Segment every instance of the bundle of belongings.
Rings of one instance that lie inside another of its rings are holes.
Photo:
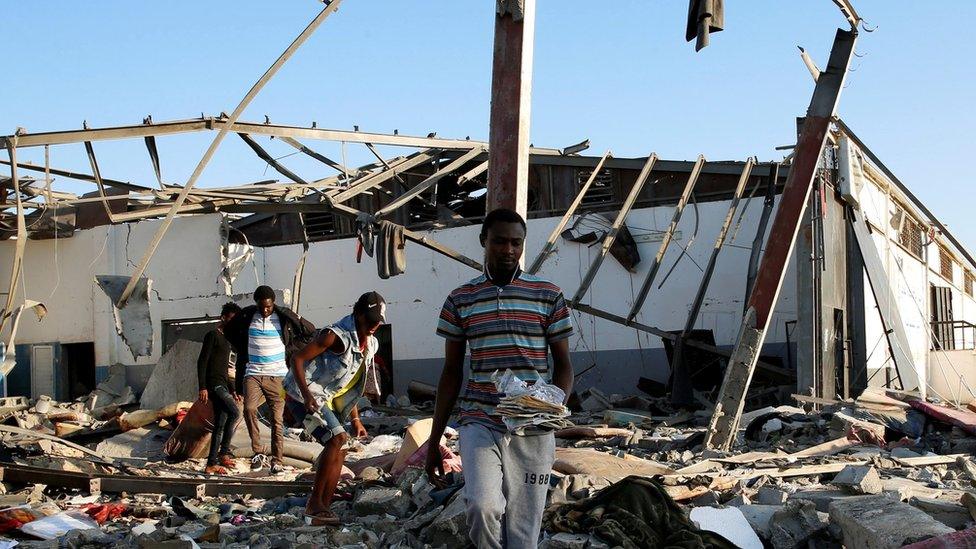
[[[510,370],[506,370],[504,374],[495,374],[492,379],[498,391],[504,394],[495,410],[501,416],[509,431],[520,435],[527,431],[554,430],[574,426],[567,418],[571,413],[564,404],[565,394],[559,387],[540,380],[530,385],[525,381],[520,379]]]
[[[595,535],[609,545],[632,549],[652,547],[682,549],[732,549],[737,546],[719,534],[699,529],[673,500],[659,483],[649,478],[638,476],[629,476],[582,501],[555,506],[546,511],[544,521],[546,529],[554,533],[563,532]]]

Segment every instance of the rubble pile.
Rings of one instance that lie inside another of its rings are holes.
[[[962,547],[976,537],[976,412],[873,388],[854,400],[830,401],[795,395],[797,406],[777,406],[748,411],[741,418],[738,442],[733,452],[711,451],[703,446],[710,410],[673,410],[662,397],[605,394],[592,388],[574,396],[571,416],[552,404],[516,396],[509,401],[515,416],[541,413],[541,423],[569,425],[556,431],[557,447],[541,548],[642,547],[668,542],[690,547],[937,547]],[[371,437],[351,442],[333,510],[344,523],[341,527],[305,526],[304,510],[318,444],[301,440],[301,428],[287,431],[289,465],[283,475],[250,471],[247,433],[241,425],[233,442],[238,464],[230,476],[205,476],[200,456],[176,460],[163,451],[194,403],[180,402],[144,411],[124,387],[101,387],[90,396],[71,403],[13,398],[0,401],[2,451],[0,501],[0,545],[24,547],[457,547],[467,545],[462,463],[457,454],[457,432],[449,428],[439,444],[449,485],[435,489],[422,469],[431,427],[432,402],[412,404],[406,399],[389,399],[390,406],[361,404],[361,417]]]

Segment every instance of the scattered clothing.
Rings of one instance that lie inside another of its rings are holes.
[[[583,533],[596,535],[607,544],[628,549],[636,549],[648,547],[665,547],[679,549],[735,549],[735,545],[716,533],[700,530],[671,498],[660,484],[649,478],[638,476],[630,476],[580,502],[560,505],[546,512],[546,528],[555,532]]]
[[[696,45],[696,52],[709,45],[709,36],[711,32],[718,32],[724,29],[724,0],[690,0],[686,31],[686,42],[697,38]]]
[[[479,422],[499,430],[507,430],[502,418],[496,411],[501,396],[492,380],[493,373],[511,370],[520,379],[530,383],[540,380],[551,383],[551,373],[548,361],[548,344],[570,337],[573,331],[570,314],[561,291],[556,285],[518,270],[509,282],[495,283],[485,273],[453,291],[446,300],[440,313],[437,334],[447,339],[465,341],[470,349],[470,372],[465,389],[459,401],[461,423]]]
[[[537,546],[555,453],[555,439],[552,433],[534,436],[520,436],[498,431],[478,423],[470,423],[459,428],[459,446],[465,481],[463,490],[467,508],[467,525],[472,543],[479,548],[530,547]]]
[[[378,275],[382,279],[386,279],[405,273],[406,265],[404,226],[384,220],[379,222],[379,228],[376,238],[376,259]]]

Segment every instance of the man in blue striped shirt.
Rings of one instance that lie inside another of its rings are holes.
[[[312,324],[287,308],[276,306],[274,290],[268,286],[259,286],[254,293],[255,305],[244,308],[224,331],[238,352],[238,359],[235,385],[238,395],[244,395],[244,417],[255,456],[252,460],[252,469],[261,469],[267,465],[267,454],[271,454],[270,467],[273,475],[282,471],[284,433],[283,420],[284,399],[283,380],[288,371],[287,359],[311,340],[315,330]],[[263,400],[267,402],[272,416],[271,449],[267,448],[261,444],[258,409]]]

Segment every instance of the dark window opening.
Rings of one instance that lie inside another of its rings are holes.
[[[80,343],[62,344],[60,362],[62,379],[65,383],[61,392],[66,394],[68,400],[72,400],[86,395],[95,389],[96,382],[95,367],[95,349],[93,341]]]
[[[952,300],[952,289],[948,287],[939,287],[931,284],[930,288],[931,304],[931,321],[933,344],[933,350],[955,350],[955,345]]]
[[[582,202],[583,205],[604,204],[614,201],[613,180],[613,172],[607,168],[603,168],[597,175]],[[576,174],[577,184],[577,193],[581,190],[592,174],[592,170],[577,170]]]

